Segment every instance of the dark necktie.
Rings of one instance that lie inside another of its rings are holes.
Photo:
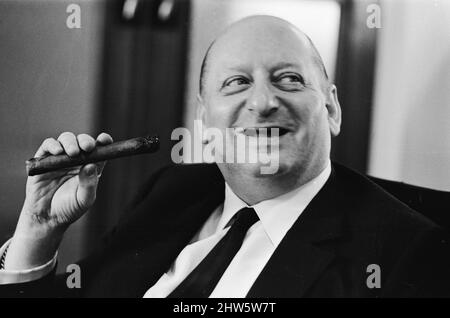
[[[240,248],[243,242],[245,236],[249,228],[258,220],[258,216],[253,208],[243,208],[236,213],[234,221],[226,234],[207,255],[200,263],[180,284],[173,292],[168,295],[168,298],[207,298],[212,292],[225,271]]]

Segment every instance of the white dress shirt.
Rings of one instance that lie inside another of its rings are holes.
[[[258,203],[252,206],[260,219],[248,230],[241,247],[217,284],[210,297],[245,297],[253,284],[286,234],[310,202],[323,186],[329,177],[331,170],[331,165],[329,161],[327,166],[317,177],[300,187],[278,197]],[[189,244],[182,250],[169,270],[161,276],[159,280],[145,293],[144,297],[165,297],[173,291],[205,257],[228,231],[230,227],[224,228],[234,215],[242,208],[249,206],[238,197],[226,183],[225,188],[225,201],[211,215]],[[16,271],[0,270],[0,284],[29,281],[40,278],[49,272],[55,265],[56,255],[55,258],[44,265],[28,271]],[[34,273],[28,279],[26,272]],[[0,249],[0,253],[4,248],[6,244]]]

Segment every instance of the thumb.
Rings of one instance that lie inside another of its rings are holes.
[[[76,195],[78,203],[81,208],[86,209],[90,207],[94,202],[96,198],[96,191],[98,183],[97,169],[95,164],[89,164],[84,166],[80,169],[79,176],[79,184]]]

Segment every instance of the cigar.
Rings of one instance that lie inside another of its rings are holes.
[[[108,145],[96,147],[93,151],[89,152],[81,151],[79,155],[75,157],[70,157],[66,154],[56,155],[49,155],[41,157],[37,157],[26,161],[26,168],[28,176],[33,176],[61,169],[73,167],[123,157],[156,152],[159,148],[159,138],[156,136],[146,136],[144,137],[139,137],[113,143]]]

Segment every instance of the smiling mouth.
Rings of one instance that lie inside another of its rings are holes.
[[[264,137],[270,138],[273,136],[278,136],[280,137],[290,132],[288,129],[281,127],[276,126],[273,126],[269,127],[254,127],[240,128],[236,128],[234,132],[239,133],[246,135],[246,136],[257,137],[263,136]],[[277,133],[278,130],[278,135]]]

